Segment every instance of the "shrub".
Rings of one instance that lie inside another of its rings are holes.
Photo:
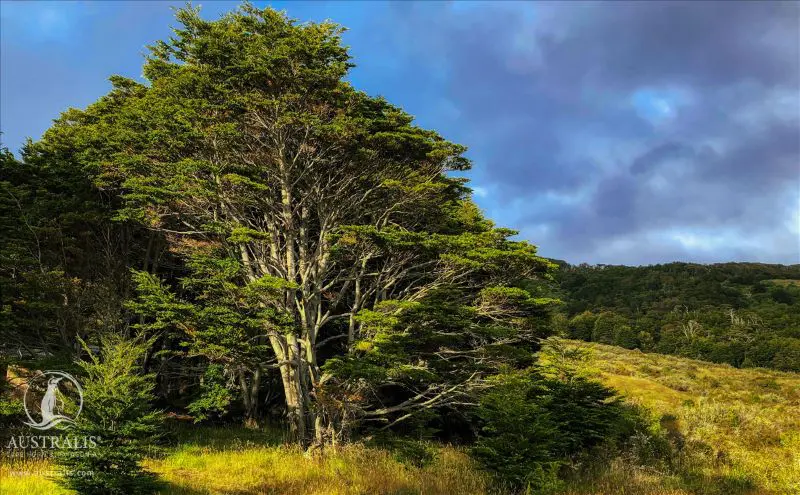
[[[127,340],[109,337],[102,340],[99,355],[93,354],[84,343],[90,359],[79,363],[83,371],[83,411],[76,419],[69,432],[70,436],[94,438],[97,447],[80,450],[63,449],[58,452],[54,460],[64,468],[62,484],[84,495],[141,495],[153,493],[158,487],[155,476],[143,470],[140,463],[146,452],[153,447],[160,435],[162,414],[150,408],[155,375],[141,374],[139,363],[150,343],[139,340]]]
[[[639,343],[639,347],[643,350],[647,351],[652,349],[654,345],[654,340],[653,336],[650,332],[644,331],[640,331],[636,338]]]
[[[625,348],[632,349],[636,348],[640,346],[639,337],[638,339],[639,333],[636,329],[627,324],[622,324],[616,328],[614,336],[614,344]]]
[[[590,312],[586,311],[573,317],[569,322],[568,327],[568,334],[571,338],[590,341],[592,337],[593,328],[595,324],[596,316]]]
[[[594,327],[591,336],[592,341],[608,344],[614,344],[618,329],[623,326],[627,326],[628,320],[623,316],[610,311],[605,311],[599,314],[594,323]]]
[[[529,481],[529,474],[546,465],[553,463],[553,443],[557,434],[555,426],[535,402],[536,385],[530,377],[523,374],[501,377],[502,382],[482,397],[477,414],[483,424],[477,444],[473,449],[474,456],[488,469],[504,481],[518,487],[524,486]]]
[[[800,372],[800,339],[790,338],[784,338],[782,339],[775,339],[779,344],[779,349],[772,360],[771,365],[778,370],[787,371]]]
[[[0,376],[0,428],[5,428],[17,419],[23,416],[23,410],[22,401],[17,397],[12,396],[10,388],[7,383],[5,373]],[[0,373],[6,368],[0,365]]]
[[[478,440],[473,450],[474,456],[503,482],[517,489],[526,488],[538,493],[555,487],[554,480],[559,467],[586,451],[601,445],[615,446],[635,434],[637,424],[635,414],[617,398],[611,390],[596,382],[569,374],[562,379],[550,378],[535,370],[508,374],[497,378],[498,383],[481,398],[477,413],[482,426]]]

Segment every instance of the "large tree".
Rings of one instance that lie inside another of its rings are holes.
[[[70,142],[86,151],[73,155],[99,188],[120,200],[116,219],[136,222],[155,234],[184,264],[168,273],[149,268],[137,274],[140,296],[132,307],[144,316],[143,329],[180,331],[192,352],[223,366],[236,376],[248,414],[256,416],[260,383],[270,370],[279,371],[290,430],[297,441],[321,443],[338,439],[354,421],[378,420],[389,426],[422,412],[470,401],[470,394],[502,365],[525,365],[537,339],[548,331],[544,318],[552,300],[534,297],[527,289],[529,279],[547,275],[554,265],[537,256],[534,246],[509,239],[515,232],[495,228],[472,203],[464,180],[448,174],[470,168],[462,147],[414,125],[412,117],[386,101],[356,90],[344,79],[352,65],[340,37],[342,28],[330,22],[301,24],[276,11],[245,5],[216,21],[203,20],[195,8],[179,9],[173,38],[154,44],[144,66],[145,85],[115,75],[112,92],[87,110],[66,113],[44,139]]]

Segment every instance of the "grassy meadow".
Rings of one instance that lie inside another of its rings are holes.
[[[648,463],[641,461],[641,453],[623,452],[604,457],[601,452],[591,465],[576,466],[564,485],[553,487],[552,492],[568,495],[691,495],[790,495],[800,493],[800,375],[760,369],[741,370],[729,366],[623,349],[607,345],[555,339],[543,352],[543,360],[596,377],[621,393],[627,402],[641,406],[674,449],[669,459]],[[502,493],[477,467],[464,450],[450,446],[426,444],[426,462],[412,462],[392,450],[357,444],[313,456],[282,444],[280,433],[274,431],[207,427],[178,429],[178,446],[146,461],[146,467],[166,482],[161,493],[182,495],[217,494],[255,495],[260,494],[479,494]],[[21,465],[0,465],[0,495],[50,495],[69,494],[46,477],[50,466],[40,461]],[[646,449],[649,439],[643,436],[637,449]]]
[[[614,346],[574,341],[560,341],[546,353],[548,358],[570,364],[584,373],[599,376],[602,382],[616,389],[630,402],[645,407],[675,447],[675,456],[668,465],[658,467],[638,465],[636,461],[623,455],[612,460],[602,468],[577,476],[570,482],[566,492],[572,495],[587,494],[646,494],[651,495],[714,494],[725,495],[748,494],[800,495],[800,375],[761,369],[741,369],[682,358],[622,349]]]
[[[354,495],[359,494],[490,494],[488,478],[477,470],[469,456],[458,449],[442,446],[431,446],[432,459],[423,466],[417,466],[387,450],[355,444],[319,455],[310,455],[296,448],[282,445],[280,433],[233,428],[194,428],[180,433],[180,444],[162,456],[148,459],[145,463],[146,468],[158,474],[164,485],[160,493],[180,495],[223,494],[237,495],[286,494]],[[13,465],[0,465],[0,495],[66,495],[75,493],[61,488],[48,476],[51,465],[42,461]]]

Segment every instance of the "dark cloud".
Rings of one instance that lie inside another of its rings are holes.
[[[542,248],[544,254],[576,261],[646,263],[680,259],[706,261],[745,259],[800,263],[798,204],[800,189],[800,4],[789,2],[650,2],[505,4],[488,15],[483,6],[465,10],[441,5],[436,9],[398,8],[393,21],[414,34],[405,50],[436,61],[442,90],[459,114],[458,123],[446,131],[472,147],[476,164],[474,180],[494,193],[480,202],[503,223],[511,223]]]
[[[674,159],[694,157],[694,151],[691,147],[681,143],[675,142],[667,142],[651,149],[637,157],[633,162],[630,169],[631,173],[635,175],[646,173],[657,167],[665,162]]]
[[[796,84],[798,80],[797,59],[800,54],[797,29],[800,7],[796,2],[715,2],[642,2],[626,2],[585,4],[581,6],[559,5],[553,22],[565,25],[561,38],[543,36],[542,50],[547,66],[559,73],[579,72],[595,84],[629,89],[658,82],[681,83],[713,88],[743,80],[752,80],[767,84]]]

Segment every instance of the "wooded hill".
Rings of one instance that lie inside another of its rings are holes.
[[[585,265],[575,266],[560,262],[560,269],[556,275],[568,322],[562,321],[562,328],[570,337],[586,340],[730,364],[739,367],[766,367],[790,371],[800,371],[800,265],[785,265],[750,263],[726,263],[709,265],[678,263],[637,267],[604,265],[593,266]]]

